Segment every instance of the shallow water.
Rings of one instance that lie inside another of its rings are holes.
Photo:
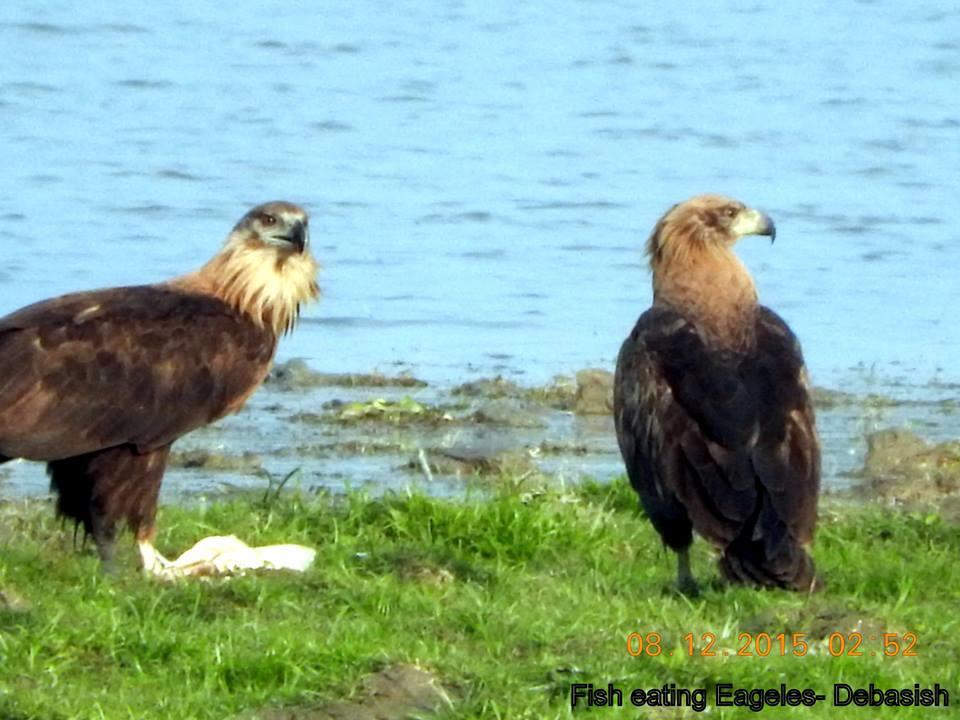
[[[490,400],[452,395],[447,388],[429,387],[418,389],[343,387],[285,390],[268,383],[239,414],[190,434],[175,444],[175,451],[206,450],[230,460],[253,450],[261,466],[224,470],[209,466],[187,468],[172,462],[163,483],[162,500],[194,502],[203,498],[215,498],[241,490],[267,491],[293,472],[285,487],[310,492],[360,490],[374,495],[413,488],[430,494],[446,496],[488,492],[497,474],[474,474],[469,468],[422,471],[423,463],[443,462],[448,456],[497,459],[507,452],[514,461],[510,466],[514,477],[533,491],[544,481],[536,471],[549,474],[551,484],[574,484],[585,477],[608,478],[624,473],[610,416],[581,416],[536,405],[517,405],[519,414],[529,412],[533,422],[519,426],[472,421],[476,411]],[[958,405],[953,401],[900,403],[860,399],[818,410],[818,426],[823,448],[824,489],[843,490],[856,482],[856,473],[863,465],[867,434],[881,428],[906,426],[932,442],[956,438]],[[367,402],[378,397],[393,401],[408,398],[429,407],[449,409],[450,422],[341,422],[329,403]],[[43,465],[16,460],[0,467],[0,497],[38,495],[48,491]]]
[[[590,365],[610,367],[619,343],[651,297],[640,248],[655,219],[672,203],[700,191],[723,191],[767,210],[778,223],[778,242],[746,239],[739,252],[756,276],[762,299],[786,317],[801,338],[815,384],[913,399],[958,396],[960,335],[955,318],[960,241],[954,215],[960,156],[960,9],[937,2],[784,3],[727,1],[707,12],[610,0],[588,3],[349,3],[320,13],[294,3],[262,9],[205,5],[129,9],[92,4],[11,2],[0,7],[0,144],[5,158],[0,184],[5,260],[0,272],[0,313],[61,292],[97,286],[155,281],[193,268],[210,256],[233,222],[253,203],[284,196],[311,209],[314,249],[324,264],[324,299],[281,349],[281,358],[301,356],[327,372],[403,366],[439,386],[498,372],[531,384]],[[949,418],[933,434],[950,435]]]

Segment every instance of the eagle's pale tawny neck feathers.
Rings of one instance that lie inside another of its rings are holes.
[[[277,337],[292,329],[298,318],[301,305],[319,297],[320,292],[316,279],[318,264],[309,252],[292,253],[236,236],[231,236],[220,252],[199,270],[174,282],[184,288],[214,295],[236,310],[248,316],[259,325],[271,328]]]
[[[695,323],[712,346],[736,352],[749,350],[753,346],[758,298],[754,282],[749,271],[732,250],[736,237],[726,238],[722,223],[714,220],[711,209],[716,202],[711,195],[699,203],[680,205],[667,213],[656,226],[647,246],[653,277],[654,304],[672,307]]]
[[[731,250],[712,248],[701,252],[692,253],[660,263],[654,270],[654,303],[674,308],[697,325],[715,347],[733,350],[745,350],[752,346],[758,299],[753,281],[745,267]]]

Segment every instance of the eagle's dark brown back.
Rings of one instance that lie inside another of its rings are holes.
[[[802,356],[795,336],[775,313],[760,306],[757,311],[755,351],[734,354],[710,348],[689,320],[670,308],[655,306],[643,314],[620,350],[616,371],[614,412],[618,440],[631,483],[641,497],[644,508],[669,545],[672,520],[690,521],[696,531],[724,550],[723,571],[733,579],[758,584],[805,588],[813,581],[813,563],[803,548],[813,537],[820,480],[820,454]]]
[[[118,288],[73,294],[31,305],[0,319],[0,455],[50,461],[129,443],[144,451],[164,446],[183,434],[236,410],[265,377],[277,342],[272,331],[259,326],[214,297],[192,294],[163,285]]]

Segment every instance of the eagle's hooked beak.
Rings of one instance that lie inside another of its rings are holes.
[[[776,227],[772,219],[764,213],[755,209],[749,208],[741,211],[737,216],[732,228],[733,232],[738,238],[747,235],[762,235],[771,237],[771,243],[775,242],[776,234]]]
[[[306,246],[308,239],[308,232],[304,223],[298,220],[294,222],[288,234],[284,235],[276,235],[275,238],[283,240],[293,245],[299,253],[303,252]]]

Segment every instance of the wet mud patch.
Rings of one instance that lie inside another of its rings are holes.
[[[584,414],[604,414],[612,412],[613,374],[605,369],[588,368],[577,372],[575,376],[560,375],[544,386],[525,387],[499,376],[472,381],[455,387],[452,391],[452,395],[470,398],[507,399],[539,405],[549,409]]]
[[[377,372],[369,373],[325,373],[313,370],[303,359],[296,358],[283,363],[274,365],[265,383],[279,390],[299,390],[324,387],[366,387],[425,388],[428,384],[424,381],[407,374],[388,376]]]
[[[345,457],[356,457],[397,454],[405,453],[409,448],[401,442],[395,442],[383,441],[372,438],[360,438],[324,443],[318,443],[282,448],[274,454],[283,457],[306,458]]]
[[[528,452],[521,449],[503,449],[496,445],[487,445],[480,444],[421,450],[412,457],[401,468],[407,471],[426,474],[429,479],[432,475],[455,476],[475,476],[508,474],[516,475],[536,472],[538,468]]]
[[[539,404],[555,410],[572,411],[576,400],[576,381],[572,376],[558,375],[547,385],[537,386],[523,386],[499,376],[469,382],[456,387],[452,391],[453,396],[464,396],[468,398],[481,398],[494,399],[505,398]]]
[[[817,386],[811,388],[811,395],[815,408],[819,411],[825,411],[851,409],[864,413],[877,412],[899,408],[909,408],[926,409],[941,415],[955,413],[958,407],[958,399],[942,393],[954,391],[951,386],[933,382],[918,389],[912,387],[910,395],[883,394],[874,392],[855,393]]]
[[[482,398],[521,397],[524,391],[520,385],[501,376],[490,378],[484,378],[464,383],[453,388],[450,394],[469,398]]]
[[[362,679],[354,699],[347,701],[338,701],[317,706],[295,706],[278,709],[263,710],[252,716],[245,716],[251,720],[412,720],[429,717],[454,706],[454,696],[437,675],[427,670],[411,664],[394,664]]]
[[[288,469],[291,461],[301,461],[312,488],[337,490],[349,486],[400,488],[420,478],[427,481],[428,492],[447,494],[464,490],[464,483],[508,474],[520,478],[555,476],[559,478],[606,477],[621,471],[611,419],[613,375],[604,369],[587,369],[570,376],[559,376],[544,386],[523,386],[500,376],[476,380],[451,388],[430,387],[410,394],[402,387],[315,387],[292,393],[277,392],[266,398],[261,411],[266,414],[262,436],[276,440],[275,446],[264,454],[264,466]],[[295,372],[305,369],[300,362],[291,365]]]
[[[200,449],[190,449],[181,451],[174,450],[170,454],[168,465],[175,468],[196,469],[246,473],[258,473],[264,471],[262,458],[259,454],[251,452],[244,452],[240,454],[232,454]]]
[[[839,408],[856,407],[864,410],[888,408],[903,404],[905,402],[894,398],[874,393],[862,395],[821,387],[812,387],[811,396],[815,409],[826,411]]]
[[[614,375],[607,370],[591,368],[579,371],[576,375],[576,387],[573,411],[580,415],[604,415],[611,414],[613,410]]]
[[[867,435],[867,451],[863,466],[856,474],[861,483],[853,490],[856,496],[866,499],[878,499],[912,508],[946,505],[948,509],[955,506],[960,498],[960,441],[951,441],[933,444],[908,429],[887,429]]]
[[[586,455],[592,451],[588,445],[581,443],[574,443],[568,442],[560,443],[547,441],[543,441],[534,448],[534,455],[539,456],[547,456],[566,455],[581,456]]]
[[[547,428],[547,423],[545,416],[547,410],[542,407],[521,399],[506,397],[501,397],[482,402],[470,417],[476,423],[518,428]]]

